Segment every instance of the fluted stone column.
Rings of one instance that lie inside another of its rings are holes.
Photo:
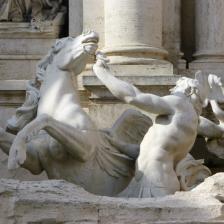
[[[208,72],[212,72],[220,75],[224,74],[224,0],[195,0],[196,8],[196,51],[194,55],[195,61],[190,64],[190,69],[196,70],[199,69]]]
[[[168,59],[174,66],[174,74],[178,74],[181,70],[182,69],[186,69],[186,61],[183,59],[181,59],[183,55],[181,51],[181,0],[163,0],[163,46],[168,52]]]
[[[83,30],[93,30],[97,32],[99,34],[100,38],[99,45],[99,49],[102,49],[104,45],[104,0],[83,0]]]
[[[74,37],[80,35],[82,33],[83,27],[83,0],[69,0],[69,35]]]
[[[104,0],[105,38],[105,44],[103,51],[110,57],[110,63],[114,65],[113,68],[116,72],[120,74],[147,75],[151,73],[154,74],[173,74],[172,65],[166,59],[168,53],[162,46],[162,24],[163,20],[162,13],[162,0],[108,0]]]

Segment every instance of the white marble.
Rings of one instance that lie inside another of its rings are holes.
[[[124,89],[118,94],[123,94],[127,92],[139,94],[139,101],[131,104],[139,105],[141,109],[154,113],[161,113],[153,125],[150,118],[135,110],[126,110],[108,130],[99,130],[90,118],[81,107],[79,103],[79,96],[76,89],[73,85],[72,76],[76,76],[83,71],[90,57],[96,53],[99,36],[93,32],[87,32],[75,38],[68,37],[58,40],[46,56],[38,63],[35,80],[27,82],[25,103],[17,109],[15,115],[8,121],[7,129],[17,135],[10,134],[1,129],[0,140],[0,145],[4,152],[9,155],[8,168],[13,169],[21,166],[36,174],[46,171],[49,178],[64,179],[76,184],[80,185],[90,192],[101,195],[115,196],[128,186],[134,187],[132,193],[125,196],[153,197],[170,194],[180,189],[180,185],[177,175],[183,176],[202,176],[202,180],[206,177],[194,170],[187,174],[188,163],[183,161],[184,165],[176,174],[174,166],[185,157],[193,144],[197,134],[198,119],[202,108],[201,101],[205,100],[209,89],[209,84],[217,84],[221,81],[213,75],[208,85],[207,79],[199,72],[195,80],[183,78],[178,81],[172,95],[163,98],[153,95],[140,93],[136,88],[111,76],[109,69],[106,64],[106,59],[97,53],[98,60],[93,69],[103,83],[108,82],[119,91],[119,87]],[[166,179],[160,179],[159,184],[168,189],[162,190],[148,184],[156,184],[153,178],[159,178],[164,171]],[[175,129],[179,125],[179,139],[175,142],[169,141],[177,135]],[[147,106],[151,102],[150,96],[158,105],[157,109],[155,104],[148,111]],[[171,149],[164,147],[164,152],[156,146],[160,144],[169,144]],[[183,150],[169,158],[169,153],[177,151],[181,143]],[[166,166],[165,171],[159,162],[161,158]],[[164,115],[172,114],[174,123]],[[165,132],[162,137],[156,136],[157,128],[160,133]],[[127,97],[126,102],[131,103],[132,96],[122,96]],[[185,183],[189,189],[196,183],[192,180],[190,185]],[[136,179],[140,184],[140,189],[135,187]],[[135,177],[131,180],[134,173],[136,159],[137,159]],[[198,168],[201,164],[192,159]],[[139,156],[139,146],[141,142],[141,150]],[[171,122],[167,129],[166,122]]]
[[[210,90],[213,84],[217,89],[221,86],[220,79],[213,75],[208,77],[199,72],[195,75],[195,79],[183,77],[178,80],[175,87],[171,90],[171,94],[163,97],[148,93],[143,93],[133,85],[120,80],[112,75],[107,64],[108,60],[99,52],[97,62],[93,68],[96,75],[105,85],[111,92],[115,96],[126,103],[131,104],[139,108],[157,115],[152,127],[149,129],[140,145],[140,153],[136,163],[135,176],[130,184],[131,191],[124,192],[124,195],[132,197],[151,197],[162,196],[174,193],[180,189],[180,183],[174,170],[176,166],[190,151],[195,141],[197,135],[201,130],[206,137],[207,130],[210,135],[209,126],[216,128],[220,135],[223,133],[215,124],[200,116],[202,111],[202,107],[206,105],[207,98],[214,99],[218,96]],[[205,178],[201,174],[202,179]]]
[[[83,71],[89,58],[94,55],[97,48],[98,36],[95,32],[87,32],[75,38],[68,37],[68,38],[59,39],[44,58],[38,63],[35,80],[28,83],[26,91],[26,99],[22,106],[17,109],[15,114],[8,122],[7,128],[9,132],[18,133],[14,135],[1,129],[0,138],[0,146],[5,153],[9,154],[8,167],[11,169],[21,166],[29,170],[34,174],[39,174],[45,170],[49,178],[54,179],[65,179],[73,183],[80,185],[90,192],[101,195],[114,196],[125,188],[132,178],[134,171],[134,164],[139,152],[139,144],[147,130],[151,125],[151,119],[139,112],[134,110],[129,110],[124,112],[113,125],[110,129],[104,130],[98,129],[90,118],[81,107],[77,90],[73,85],[72,79],[72,75],[75,77]],[[130,128],[133,124],[137,127],[134,129]]]

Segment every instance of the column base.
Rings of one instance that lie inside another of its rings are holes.
[[[152,59],[146,64],[114,64],[110,65],[110,68],[113,74],[121,76],[149,76],[154,75],[152,76],[169,75],[173,75],[173,66],[170,62],[163,60]]]
[[[189,69],[193,72],[197,72],[195,71],[200,70],[207,74],[211,74],[209,73],[215,74],[221,76],[224,80],[224,58],[216,59],[212,58],[210,59],[198,59],[194,61],[189,64]]]

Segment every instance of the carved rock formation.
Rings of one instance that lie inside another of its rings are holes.
[[[222,199],[224,196],[224,174],[220,173],[206,179],[206,181],[190,192],[178,192],[174,195],[168,196],[162,198],[134,199],[125,199],[96,196],[85,191],[81,188],[73,184],[57,180],[36,182],[20,182],[16,180],[12,180],[0,179],[0,223],[15,223],[24,224],[31,223],[52,224],[61,223],[65,224],[82,223],[89,223],[94,224],[99,223],[103,224],[105,223],[110,224],[115,223],[119,224],[124,223],[133,223],[137,224],[144,223],[199,223],[223,223],[223,206]]]

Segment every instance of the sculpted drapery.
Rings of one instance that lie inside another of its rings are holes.
[[[31,20],[31,18],[36,18],[40,19],[45,20],[53,19],[56,14],[58,11],[62,2],[62,0],[0,0],[0,21],[4,21],[23,22],[27,22]]]

